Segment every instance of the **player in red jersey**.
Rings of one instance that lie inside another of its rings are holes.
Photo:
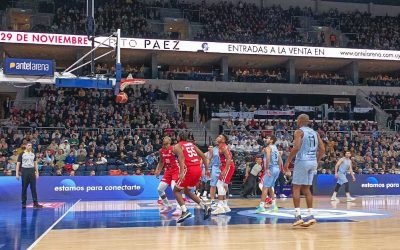
[[[211,212],[211,208],[206,205],[198,196],[191,192],[191,188],[195,187],[199,181],[202,175],[201,159],[205,165],[207,176],[211,175],[208,169],[208,162],[203,152],[199,150],[197,146],[192,143],[187,141],[187,136],[184,132],[179,135],[179,142],[174,147],[174,154],[178,157],[179,167],[179,179],[173,190],[177,201],[183,211],[180,217],[177,221],[177,223],[181,223],[186,219],[192,216],[192,215],[187,209],[183,198],[181,192],[183,190],[185,194],[198,204],[199,204],[204,211],[204,219],[209,219]]]
[[[167,213],[173,209],[166,195],[165,190],[169,185],[173,189],[177,182],[179,178],[179,171],[178,162],[174,153],[173,152],[173,146],[171,146],[171,138],[167,136],[163,140],[163,146],[160,150],[160,159],[155,172],[155,176],[157,180],[163,168],[165,169],[163,177],[158,187],[158,192],[164,206],[160,213]]]
[[[216,140],[218,144],[219,149],[220,163],[221,174],[220,175],[217,183],[218,197],[219,202],[218,203],[218,207],[211,213],[214,215],[222,214],[230,212],[231,210],[228,205],[226,194],[228,186],[235,171],[235,166],[232,158],[232,154],[226,144],[228,140],[227,136],[221,133]]]

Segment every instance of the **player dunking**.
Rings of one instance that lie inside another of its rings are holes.
[[[284,168],[287,173],[289,172],[289,165],[296,155],[294,166],[292,185],[293,183],[293,201],[295,209],[295,221],[292,226],[296,226],[300,225],[306,227],[310,226],[316,223],[316,221],[313,215],[313,198],[309,187],[312,185],[313,179],[317,169],[318,163],[321,159],[325,151],[323,142],[320,137],[319,134],[312,129],[308,127],[309,121],[309,116],[305,114],[300,114],[297,119],[297,125],[299,129],[296,130],[294,134],[294,145],[289,155]],[[305,196],[309,214],[308,220],[304,221],[301,216],[300,207],[300,189]]]
[[[189,196],[192,200],[199,204],[204,211],[204,219],[208,219],[210,216],[211,210],[198,196],[191,192],[191,188],[195,187],[199,181],[201,177],[202,173],[201,164],[201,159],[205,165],[205,170],[208,177],[210,174],[208,170],[208,163],[206,158],[202,151],[198,149],[198,147],[191,142],[187,142],[187,136],[185,133],[181,133],[178,137],[179,141],[174,147],[173,153],[177,155],[179,164],[179,179],[176,185],[173,190],[177,201],[183,211],[180,217],[177,221],[177,223],[181,223],[186,219],[192,216],[192,215],[185,206],[185,202],[182,196],[181,191],[183,190],[185,194]]]
[[[347,202],[351,202],[355,200],[355,198],[351,197],[349,190],[349,183],[346,174],[349,170],[352,177],[353,182],[355,181],[355,177],[353,172],[351,158],[351,154],[350,150],[345,152],[345,157],[344,157],[339,160],[335,166],[335,177],[338,179],[337,182],[335,189],[331,198],[332,201],[338,201],[340,200],[336,197],[339,190],[342,185],[344,185],[347,199]]]
[[[160,159],[155,172],[155,177],[158,178],[163,168],[165,168],[164,174],[162,179],[158,187],[158,191],[159,195],[163,202],[163,208],[159,213],[167,213],[173,209],[165,193],[166,188],[169,186],[173,189],[177,182],[179,178],[179,171],[178,162],[173,152],[173,146],[171,146],[171,138],[167,136],[163,140],[163,145],[160,151]],[[177,211],[180,210],[178,206]]]
[[[280,167],[282,164],[282,160],[280,156],[279,152],[275,144],[277,139],[275,136],[271,136],[267,141],[268,145],[264,150],[264,166],[265,170],[261,200],[260,204],[256,211],[256,213],[266,212],[265,207],[265,200],[267,196],[268,190],[272,201],[271,212],[275,212],[279,209],[277,208],[274,190],[275,183],[280,173]]]
[[[228,138],[223,133],[217,137],[216,141],[218,144],[219,151],[219,155],[221,166],[220,165],[221,173],[217,182],[218,198],[219,202],[218,203],[218,207],[211,213],[214,215],[223,214],[231,211],[228,205],[226,194],[228,186],[235,171],[235,166],[232,157],[232,155],[226,144]]]

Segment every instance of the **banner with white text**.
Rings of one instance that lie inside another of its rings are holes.
[[[84,200],[135,200],[158,199],[157,187],[162,177],[157,179],[153,176],[42,176],[37,181],[37,187],[38,197],[40,201],[62,200],[75,200],[79,199]],[[0,201],[21,200],[21,181],[17,181],[15,177],[0,177]],[[173,197],[171,189],[167,188],[167,193],[169,197]]]
[[[400,61],[400,51],[388,50],[357,49],[341,48],[320,47],[300,46],[271,45],[253,44],[226,43],[193,41],[170,40],[156,39],[131,38],[121,38],[120,44],[122,49],[134,49],[160,51],[192,52],[211,53],[236,54],[264,55],[277,56],[309,57],[332,58],[360,59]],[[58,34],[0,31],[0,43],[34,44],[39,45],[76,46],[91,46],[91,43],[87,36]],[[116,42],[116,38],[111,38],[105,44],[109,46],[114,46]],[[104,42],[108,38],[104,37],[97,37],[96,41],[100,43]]]
[[[356,195],[400,195],[400,175],[393,174],[375,175],[362,174],[360,175],[356,175],[356,181],[352,183],[350,175],[348,178],[350,186],[350,190],[351,194]],[[320,174],[314,177],[313,193],[317,195],[331,195],[334,190],[337,180],[334,175],[328,175]],[[344,194],[344,187],[340,191],[341,194]]]

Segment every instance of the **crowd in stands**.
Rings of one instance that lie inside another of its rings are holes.
[[[25,145],[28,141],[32,143],[38,160],[42,175],[68,175],[72,174],[81,175],[128,174],[144,172],[151,173],[156,166],[158,158],[157,152],[161,147],[161,140],[163,136],[170,135],[175,142],[177,133],[187,126],[178,114],[168,114],[160,111],[154,103],[161,96],[165,94],[157,88],[151,86],[130,88],[125,91],[129,97],[128,104],[116,104],[112,90],[62,89],[57,89],[52,86],[41,86],[38,90],[39,101],[37,110],[12,110],[8,122],[3,125],[0,136],[0,173],[10,174],[15,170],[17,155],[23,151]]]
[[[400,134],[393,135],[378,130],[377,124],[366,121],[362,122],[328,121],[314,121],[309,125],[318,132],[325,144],[326,151],[323,159],[319,167],[318,172],[324,174],[332,174],[336,163],[343,155],[344,151],[349,150],[352,154],[352,160],[355,173],[362,174],[400,174]],[[229,119],[223,121],[223,128],[225,133],[229,134],[230,146],[237,155],[246,155],[249,162],[253,158],[247,156],[258,154],[261,148],[265,143],[265,139],[268,135],[275,134],[278,139],[277,144],[279,149],[283,152],[282,157],[284,161],[287,159],[292,144],[293,132],[296,128],[295,122],[290,120],[274,120],[270,121],[252,120],[235,120]],[[245,165],[241,163],[242,168]]]
[[[396,87],[400,87],[400,78],[398,77],[394,77],[387,75],[382,75],[380,74],[378,75],[366,78],[365,81],[365,85],[372,86],[381,86]]]
[[[369,98],[379,104],[382,109],[400,109],[400,95],[398,94],[391,94],[382,92],[380,93],[372,93],[372,91],[369,95]]]
[[[165,32],[152,24],[151,20],[162,21],[161,8],[173,8],[181,12],[180,16],[202,25],[200,32],[190,39],[211,41],[270,44],[307,45],[312,44],[320,46],[332,46],[343,45],[337,39],[336,34],[326,34],[322,32],[313,37],[306,33],[299,32],[298,27],[302,26],[302,21],[297,17],[306,17],[312,19],[321,26],[331,27],[347,34],[350,41],[347,45],[348,47],[363,48],[386,49],[396,50],[400,48],[400,40],[399,27],[400,16],[395,17],[387,16],[374,16],[368,13],[362,13],[358,11],[341,13],[335,8],[325,13],[314,13],[310,7],[292,7],[285,9],[278,5],[263,7],[241,1],[235,3],[223,1],[216,3],[188,3],[176,0],[165,1],[99,0],[96,3],[95,19],[96,35],[110,34],[120,27],[124,36],[147,38],[179,38],[172,32]],[[57,1],[53,4],[39,7],[44,12],[54,11],[54,18],[51,27],[40,25],[32,27],[32,31],[61,33],[86,34],[86,2],[80,0],[62,1]]]
[[[376,103],[390,115],[387,121],[387,126],[399,132],[400,128],[400,95],[386,93],[386,95],[384,92],[378,93],[372,93],[372,91],[369,95],[369,99],[374,102]]]
[[[244,43],[279,44],[302,44],[303,39],[301,35],[295,28],[292,22],[292,16],[299,15],[306,15],[311,9],[291,8],[287,10],[283,10],[280,6],[276,6],[264,8],[259,8],[252,4],[248,4],[244,2],[240,2],[236,4],[224,2],[209,4],[200,6],[201,23],[204,25],[202,31],[196,36],[195,40],[234,42]]]
[[[211,103],[210,107],[213,113],[214,112],[218,112],[216,113],[223,112],[253,112],[257,110],[279,110],[286,111],[284,110],[289,110],[292,108],[288,105],[279,105],[271,104],[268,96],[266,99],[266,104],[263,105],[247,104],[241,101],[235,103],[234,101],[228,102],[223,102],[218,104]]]
[[[336,73],[318,73],[320,72],[314,73],[310,73],[312,72],[305,71],[302,75],[301,79],[300,80],[300,84],[318,84],[339,85],[353,85],[353,81],[349,80],[342,76],[340,76]]]
[[[122,67],[122,78],[126,78],[130,75],[131,77],[136,78],[146,79],[151,78],[150,71],[148,67],[147,69],[144,65],[136,66],[127,64],[127,65]],[[106,63],[100,63],[96,65],[95,69],[95,73],[98,74],[102,74],[112,76],[116,77],[115,76],[115,66],[113,65],[109,65]]]
[[[154,12],[147,12],[147,7],[153,6],[140,1],[124,1],[120,0],[106,1],[101,1],[96,1],[95,22],[96,34],[100,35],[109,34],[116,31],[116,29],[121,28],[121,35],[133,37],[158,38],[163,34],[158,34],[151,31],[151,27],[146,19],[156,19],[160,17],[154,15]],[[52,26],[50,28],[53,33],[68,33],[86,35],[86,2],[77,0],[71,1],[62,1],[55,5],[55,13]]]
[[[171,66],[165,67],[160,69],[158,75],[159,79],[178,80],[183,80],[204,81],[221,81],[222,77],[219,69],[209,68],[182,66]]]
[[[400,26],[399,22],[400,20],[400,16],[395,17],[387,16],[373,16],[368,13],[353,12],[355,13],[341,14],[340,16],[341,24],[340,28],[343,33],[351,33],[355,34],[355,39],[347,45],[348,47],[365,48],[371,48],[389,50],[398,50],[400,47],[400,36],[399,32]]]
[[[231,77],[230,81],[235,82],[256,82],[279,83],[285,83],[289,82],[287,74],[285,69],[270,70],[252,69],[248,69],[246,68],[242,69],[238,68],[240,69],[233,69],[231,73]]]

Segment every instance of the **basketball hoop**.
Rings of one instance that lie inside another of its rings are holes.
[[[126,79],[122,79],[121,82],[120,87],[120,91],[124,91],[124,90],[127,86],[136,85],[143,85],[147,83],[144,79],[127,78]]]

